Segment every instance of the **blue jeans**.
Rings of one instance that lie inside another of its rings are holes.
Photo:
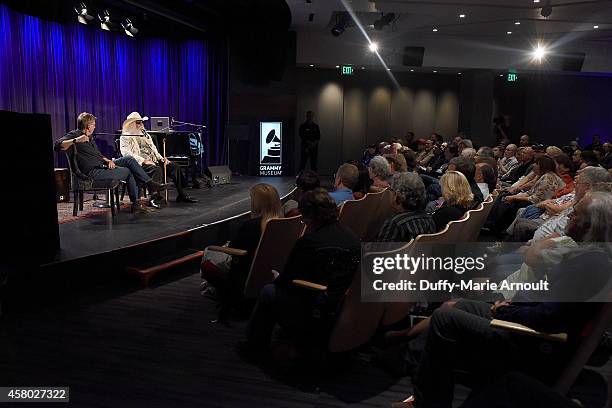
[[[138,188],[137,181],[144,183],[148,183],[152,180],[134,158],[129,156],[112,160],[118,166],[114,169],[95,168],[89,171],[87,175],[95,180],[112,180],[125,181],[129,197],[132,203],[136,202],[138,197]]]

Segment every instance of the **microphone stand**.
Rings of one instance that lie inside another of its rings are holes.
[[[206,125],[180,121],[171,118],[170,124],[170,128],[182,126],[191,126],[198,129],[197,135],[198,133],[199,142],[201,146],[199,155],[200,159],[199,161],[200,167],[200,172],[199,176],[201,176],[204,170],[203,161],[203,148],[202,133],[202,129],[206,129],[207,127]]]

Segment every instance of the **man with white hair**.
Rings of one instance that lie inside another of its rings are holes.
[[[475,157],[477,152],[476,151],[475,149],[470,147],[465,147],[461,152],[461,157],[468,158],[466,159],[474,160]]]
[[[498,173],[502,178],[506,175],[512,170],[519,165],[518,160],[516,156],[517,150],[517,146],[514,144],[509,144],[505,149],[502,158],[498,160]]]
[[[181,171],[180,166],[164,157],[158,152],[157,148],[149,136],[144,130],[144,121],[148,120],[148,117],[143,117],[137,112],[132,112],[127,117],[122,126],[122,135],[120,139],[120,146],[121,154],[125,157],[133,157],[153,179],[161,180],[164,166],[168,175],[174,181],[178,195],[175,201],[186,203],[194,203],[198,201],[187,195],[183,189],[183,177]],[[155,193],[149,201],[149,205],[155,208],[160,208],[161,195]]]

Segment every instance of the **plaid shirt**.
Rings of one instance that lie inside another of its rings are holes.
[[[432,216],[424,211],[417,211],[413,212],[404,212],[395,215],[385,221],[378,234],[376,242],[407,242],[421,234],[430,234],[436,232],[436,226]]]

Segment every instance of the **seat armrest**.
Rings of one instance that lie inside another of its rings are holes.
[[[220,246],[216,246],[212,245],[214,246],[209,246],[205,249],[209,251],[220,252],[234,256],[243,256],[247,255],[247,251],[245,250],[235,248]]]
[[[295,279],[297,280],[292,280],[292,283],[296,286],[311,290],[317,291],[319,292],[323,292],[327,290],[327,286],[322,285],[315,283],[303,280],[299,280]]]
[[[545,333],[539,332],[533,329],[521,324],[497,319],[493,319],[490,324],[491,327],[512,332],[514,333],[526,335],[546,339],[551,341],[560,342],[567,342],[567,337],[568,337],[566,333]]]

